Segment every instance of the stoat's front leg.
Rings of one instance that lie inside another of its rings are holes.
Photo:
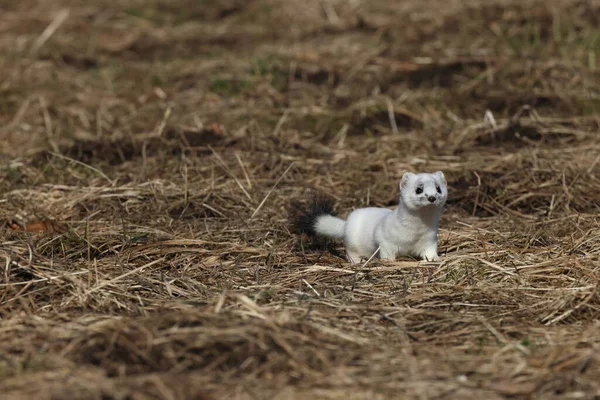
[[[380,246],[379,255],[380,259],[389,260],[395,260],[397,256],[397,248],[393,246],[387,245],[382,245]]]

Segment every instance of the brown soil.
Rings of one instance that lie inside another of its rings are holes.
[[[5,399],[531,399],[600,398],[600,5],[590,1],[443,0],[390,2],[382,0],[228,1],[154,0],[29,1],[0,3],[0,391]],[[429,172],[444,170],[450,192],[440,231],[441,263],[426,263],[408,259],[355,266],[344,261],[342,244],[319,245],[291,233],[286,212],[290,203],[316,190],[332,195],[342,216],[352,209],[368,205],[391,207],[397,203],[397,183],[404,171]]]

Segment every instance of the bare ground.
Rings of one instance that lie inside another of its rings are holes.
[[[0,231],[0,391],[5,399],[385,399],[389,398],[450,399],[600,399],[600,153],[599,120],[600,4],[590,1],[328,1],[190,1],[1,1],[0,6],[0,216],[5,222]],[[431,171],[444,170],[450,193],[440,232],[441,263],[425,263],[407,259],[353,266],[344,261],[340,244],[320,246],[291,234],[286,219],[288,203],[318,189],[334,196],[341,214],[364,205],[391,207],[397,202],[397,182],[404,171]]]

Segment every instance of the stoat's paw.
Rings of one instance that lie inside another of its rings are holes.
[[[427,261],[433,261],[431,262],[439,261],[440,259],[440,257],[436,254],[432,255],[427,255],[423,256],[423,259]]]

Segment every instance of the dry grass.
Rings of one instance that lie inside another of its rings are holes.
[[[336,0],[278,1],[28,1],[0,6],[0,192],[0,217],[11,224],[0,230],[0,391],[6,399],[189,399],[588,398],[600,397],[600,167],[599,106],[600,7],[584,1],[340,1]],[[286,220],[288,204],[308,191],[323,191],[335,197],[340,213],[365,205],[394,206],[398,180],[404,171],[431,171],[444,170],[451,194],[441,224],[441,263],[373,261],[357,268],[344,262],[340,245],[320,247],[294,236]],[[40,221],[51,233],[24,232],[18,227]]]

